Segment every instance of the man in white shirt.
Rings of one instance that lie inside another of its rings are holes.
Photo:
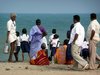
[[[87,38],[89,42],[89,53],[90,55],[89,60],[90,58],[89,63],[89,68],[91,69],[95,69],[98,67],[94,64],[96,63],[96,59],[100,60],[100,56],[98,56],[98,54],[96,52],[96,46],[97,44],[100,40],[99,33],[100,35],[100,25],[97,20],[96,18],[96,14],[95,13],[92,13],[91,15],[90,13],[90,17],[91,21],[89,26],[88,27],[87,34]]]
[[[11,13],[10,15],[10,19],[7,23],[7,41],[5,42],[8,42],[9,40],[10,46],[11,48],[9,57],[8,61],[11,62],[12,62],[12,56],[14,53],[16,41],[17,37],[16,36],[16,21],[15,23],[16,18],[16,14],[15,13]]]
[[[74,15],[73,18],[74,23],[74,27],[71,32],[70,44],[71,43],[72,43],[72,47],[71,52],[73,57],[75,61],[75,63],[73,67],[74,68],[78,68],[78,63],[83,66],[83,70],[87,68],[88,66],[88,65],[87,61],[83,59],[80,55],[81,47],[84,40],[85,34],[84,28],[81,24],[80,21],[80,17],[78,15]]]

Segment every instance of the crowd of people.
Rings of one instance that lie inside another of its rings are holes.
[[[66,34],[66,39],[64,40],[62,46],[59,37],[59,36],[56,31],[56,29],[52,29],[52,33],[49,38],[49,48],[48,45],[46,37],[47,33],[45,28],[41,25],[41,20],[39,19],[36,20],[36,24],[30,29],[30,33],[28,35],[27,33],[27,29],[25,28],[22,29],[22,35],[17,31],[16,30],[16,15],[15,13],[11,13],[10,15],[10,19],[7,23],[7,44],[9,41],[11,49],[8,60],[9,62],[13,62],[12,55],[13,57],[13,53],[17,62],[18,60],[19,62],[18,58],[18,54],[21,47],[22,53],[22,61],[24,61],[24,53],[28,53],[29,59],[30,64],[33,65],[49,65],[50,63],[55,64],[60,64],[73,65],[72,69],[77,69],[79,63],[82,67],[82,70],[89,69],[96,69],[100,67],[100,64],[97,65],[96,58],[99,62],[100,61],[100,57],[96,52],[96,46],[97,44],[100,40],[99,33],[100,35],[100,25],[98,21],[97,22],[97,17],[95,13],[91,13],[90,15],[90,19],[91,21],[88,27],[87,32],[85,37],[85,30],[83,26],[80,21],[80,16],[78,15],[74,15],[73,18],[73,23],[70,27]],[[48,56],[48,51],[50,48],[51,52],[50,56]]]

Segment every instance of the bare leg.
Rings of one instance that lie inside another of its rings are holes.
[[[18,63],[18,54],[16,53],[14,53],[15,58]]]
[[[12,62],[12,56],[14,52],[15,48],[15,42],[17,41],[15,41],[11,43],[10,46],[11,48],[9,57],[8,61],[11,62]]]
[[[24,53],[22,51],[22,63],[24,60]]]
[[[29,60],[30,62],[30,54],[28,52]]]

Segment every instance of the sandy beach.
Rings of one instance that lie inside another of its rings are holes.
[[[64,65],[52,64],[48,66],[39,66],[31,65],[27,62],[22,62],[12,63],[4,62],[0,62],[0,75],[33,75],[31,74],[38,75],[100,75],[100,69],[96,70],[83,70],[85,71],[77,70],[71,70],[68,65]]]

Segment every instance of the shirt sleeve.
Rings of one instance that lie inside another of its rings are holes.
[[[7,31],[11,31],[11,23],[9,22],[7,22]]]
[[[80,28],[78,27],[76,27],[75,33],[79,34],[80,32]]]
[[[96,25],[93,23],[91,23],[91,27],[93,31],[94,30],[95,32],[96,28]]]

